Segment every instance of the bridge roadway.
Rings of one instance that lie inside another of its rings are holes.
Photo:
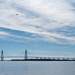
[[[31,56],[27,57],[27,58],[26,60],[24,56],[4,56],[4,59],[5,61],[9,59],[11,61],[75,61],[75,58],[69,57],[71,58],[63,57],[35,57]],[[1,57],[0,56],[0,58],[1,58]]]
[[[67,58],[68,57],[40,57],[32,56],[28,55],[27,50],[25,50],[25,52],[23,53],[25,53],[23,57],[23,55],[13,56],[15,55],[11,56],[10,55],[8,56],[4,55],[3,49],[1,52],[1,58],[0,56],[1,60],[2,61],[10,59],[12,61],[75,61],[75,58],[71,57]]]

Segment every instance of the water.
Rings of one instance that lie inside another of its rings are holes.
[[[0,75],[75,75],[75,61],[41,61],[43,62],[39,61],[0,61]]]

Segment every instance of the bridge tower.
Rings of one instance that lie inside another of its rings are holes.
[[[4,59],[4,53],[2,49],[1,54],[1,61],[5,60]]]
[[[25,50],[25,59],[29,58],[27,56],[27,50]]]

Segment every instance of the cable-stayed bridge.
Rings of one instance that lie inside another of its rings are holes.
[[[21,52],[20,54],[16,55],[4,55],[4,51],[2,49],[0,57],[1,59],[1,61],[5,61],[9,59],[9,60],[14,61],[75,61],[75,58],[71,57],[43,57],[32,55],[31,54],[29,55],[27,54],[30,53],[26,50]]]
[[[1,61],[5,60],[6,59],[10,59],[14,58],[17,59],[15,58],[19,59],[17,58],[24,59],[31,58],[35,58],[35,56],[33,55],[31,55],[31,53],[26,50],[19,53],[20,54],[15,55],[13,54],[11,55],[7,53],[2,50],[0,54]],[[28,55],[29,53],[30,55]]]

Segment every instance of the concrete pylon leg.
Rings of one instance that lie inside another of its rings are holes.
[[[4,59],[4,54],[2,49],[1,54],[1,61],[5,60]]]
[[[27,50],[25,50],[25,59],[29,58],[27,56]]]

